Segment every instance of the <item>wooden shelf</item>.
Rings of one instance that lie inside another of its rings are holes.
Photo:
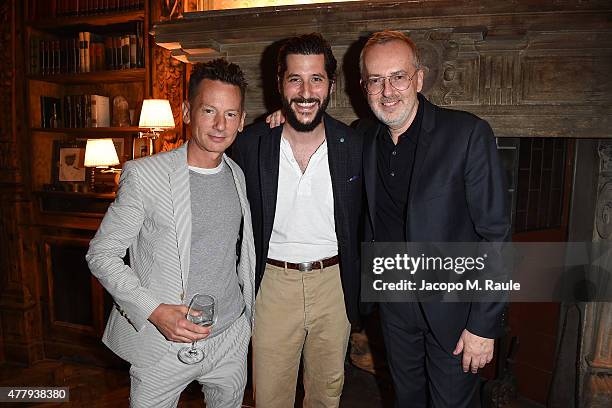
[[[40,190],[38,191],[34,191],[34,194],[38,196],[43,196],[68,198],[87,198],[91,199],[114,200],[115,198],[115,193],[103,193],[81,192],[58,191],[46,190]]]
[[[103,83],[131,82],[136,81],[145,81],[146,74],[144,68],[132,68],[132,69],[104,71],[68,74],[44,75],[28,75],[27,79],[49,82],[69,84]]]
[[[133,21],[144,20],[144,10],[133,10],[135,11],[119,12],[113,12],[101,14],[78,16],[62,16],[51,19],[30,21],[27,24],[31,27],[42,30],[53,29],[63,30],[69,27],[88,26],[101,27],[115,24],[128,23]]]
[[[103,137],[104,135],[113,134],[121,135],[138,133],[141,129],[135,126],[131,126],[129,127],[101,127],[79,128],[31,128],[32,132],[49,133],[62,133],[67,134],[82,135],[86,134],[91,135],[92,138]]]
[[[53,214],[60,214],[84,217],[96,217],[104,214],[110,204],[115,198],[115,193],[70,192],[62,191],[37,191],[33,193],[39,198],[39,209],[42,213]]]

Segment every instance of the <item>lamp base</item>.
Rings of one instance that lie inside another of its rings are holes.
[[[91,192],[95,192],[95,167],[92,167],[91,170],[90,176],[89,191]]]

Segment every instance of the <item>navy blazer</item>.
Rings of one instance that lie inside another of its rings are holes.
[[[359,238],[362,200],[362,153],[363,141],[362,136],[346,125],[325,114],[323,119],[328,150],[328,159],[333,191],[335,227],[339,250],[341,276],[347,316],[352,323],[359,320],[359,295],[360,283],[359,264],[360,242]],[[280,142],[283,126],[270,129],[268,123],[260,122],[249,127],[239,135],[232,148],[232,157],[241,167],[246,177],[247,193],[251,209],[257,261],[256,270],[256,291],[263,277],[274,220],[278,187],[278,180],[280,149]]]
[[[406,181],[410,183],[405,218],[405,235],[408,242],[451,242],[510,241],[511,229],[505,174],[498,156],[495,139],[491,128],[487,122],[467,112],[445,109],[432,104],[419,93],[419,100],[424,106],[421,130],[419,135],[411,179]],[[497,303],[442,303],[424,302],[422,306],[428,323],[437,339],[446,350],[453,350],[464,328],[481,337],[494,338],[502,334],[504,305]],[[366,193],[367,209],[364,240],[376,241],[375,209],[377,182],[377,167],[376,136],[383,123],[365,119],[357,122],[357,132],[364,134],[364,184]]]

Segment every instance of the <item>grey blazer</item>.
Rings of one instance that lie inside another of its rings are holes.
[[[112,311],[102,341],[120,357],[137,367],[147,367],[159,359],[172,345],[147,318],[159,304],[182,304],[189,273],[191,238],[191,202],[187,161],[187,144],[177,149],[145,158],[126,162],[124,166],[116,199],[110,206],[95,236],[92,240],[86,257],[90,270],[114,299],[116,306]],[[244,174],[237,164],[224,154],[223,159],[232,171],[241,205],[243,218],[241,249],[237,271],[246,307],[245,313],[252,327],[253,323],[255,254],[250,209],[247,199]],[[130,267],[122,261],[129,247]]]

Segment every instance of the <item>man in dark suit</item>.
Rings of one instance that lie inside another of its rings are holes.
[[[352,130],[325,113],[334,84],[337,63],[327,42],[318,34],[309,34],[289,39],[280,50],[278,58],[278,84],[287,121],[283,126],[272,129],[265,123],[255,124],[240,135],[233,149],[233,156],[245,173],[253,220],[257,260],[256,273],[257,298],[253,345],[256,403],[259,408],[293,407],[300,359],[303,353],[305,398],[303,406],[338,407],[344,379],[344,362],[351,321],[358,319],[359,274],[358,235],[361,206],[362,139]]]
[[[360,64],[363,88],[369,104],[378,121],[361,120],[357,128],[364,136],[364,181],[367,203],[366,239],[373,242],[452,242],[508,241],[510,236],[510,225],[504,176],[497,152],[493,133],[488,123],[469,113],[443,109],[432,104],[420,94],[424,78],[415,44],[403,32],[383,31],[372,35],[362,50]],[[396,406],[401,407],[467,407],[475,395],[478,382],[477,371],[492,360],[494,339],[501,334],[503,303],[380,303],[381,319],[389,363],[396,393]]]

